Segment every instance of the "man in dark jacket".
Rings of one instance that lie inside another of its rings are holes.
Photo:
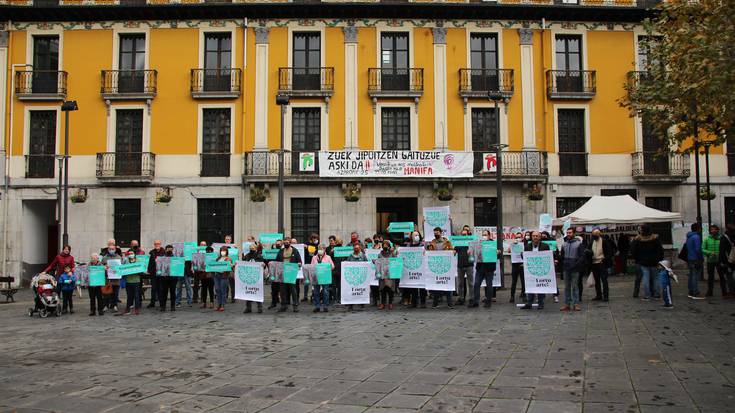
[[[691,299],[703,299],[700,295],[698,283],[703,273],[703,261],[701,229],[701,225],[698,223],[693,223],[691,226],[691,231],[687,233],[686,240],[687,263],[689,271],[688,282],[688,288],[689,292],[688,297]]]
[[[474,302],[473,296],[474,262],[474,258],[469,253],[469,246],[455,246],[454,248],[457,258],[457,276],[456,280],[458,296],[457,305],[464,305],[467,291],[470,291],[469,306],[472,306]],[[461,233],[462,236],[466,236],[470,235],[469,230],[463,229]]]
[[[581,307],[579,303],[579,288],[578,286],[580,274],[584,269],[586,264],[585,259],[585,248],[583,240],[575,235],[575,230],[569,227],[566,232],[561,252],[562,265],[565,284],[565,303],[560,309],[560,311],[580,311]]]
[[[596,295],[593,301],[609,301],[608,272],[613,263],[614,247],[612,243],[609,239],[602,237],[601,233],[597,228],[591,232],[592,240],[587,250],[591,261],[591,269],[595,282],[595,289]]]
[[[277,312],[284,312],[287,310],[289,302],[293,305],[293,312],[298,312],[299,298],[299,283],[297,279],[295,284],[289,284],[285,282],[281,282],[281,306]],[[276,260],[278,262],[287,262],[301,265],[301,258],[298,250],[292,247],[290,238],[285,238],[283,241],[283,248],[278,253]]]
[[[148,308],[154,308],[159,295],[160,285],[158,278],[156,275],[156,258],[165,256],[165,251],[162,245],[161,240],[154,240],[154,248],[149,253],[150,256],[148,264],[148,274],[150,278],[151,282],[151,299]]]
[[[524,252],[535,251],[546,251],[550,250],[549,245],[541,242],[541,234],[537,231],[533,231],[531,237],[531,242],[525,244],[524,248]],[[538,305],[537,309],[540,310],[544,308],[545,294],[533,294],[529,293],[527,296],[527,300],[525,305],[520,308],[523,309],[531,309],[535,297],[538,297]]]
[[[728,258],[735,242],[735,225],[729,223],[726,227],[724,235],[720,238],[719,253],[719,260],[726,277],[728,285],[728,295],[724,298],[735,298],[735,280],[733,274],[735,270],[735,264],[730,262]]]
[[[650,299],[651,295],[658,296],[657,265],[663,258],[663,247],[657,235],[651,233],[651,227],[647,224],[642,224],[639,230],[639,235],[635,237],[631,245],[631,255],[635,262],[639,268],[639,273],[640,279],[637,275],[634,291],[634,298],[638,298],[641,280],[643,282],[644,290],[644,300]]]

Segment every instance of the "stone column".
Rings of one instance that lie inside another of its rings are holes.
[[[518,30],[520,40],[521,56],[521,86],[523,137],[523,150],[536,150],[535,127],[535,107],[534,103],[535,90],[533,72],[534,74],[533,61],[533,30],[529,28],[522,28]]]
[[[254,150],[268,150],[268,104],[269,92],[268,88],[269,84],[268,73],[269,47],[269,28],[263,27],[258,27],[254,29],[255,33],[256,50],[255,63],[255,129]]]
[[[357,68],[358,64],[357,51],[357,46],[358,28],[354,26],[343,27],[344,39],[345,71],[345,141],[344,145],[346,150],[352,150],[359,147],[358,138],[358,79]]]
[[[434,103],[435,110],[434,119],[435,139],[434,150],[447,150],[447,81],[446,58],[446,37],[447,29],[443,27],[433,28],[433,37]]]

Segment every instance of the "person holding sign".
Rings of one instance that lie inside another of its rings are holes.
[[[355,238],[353,238],[351,244],[353,248],[352,254],[348,256],[345,260],[347,262],[363,262],[368,260],[365,254],[362,250],[362,245],[359,241],[359,238],[355,243]],[[348,311],[352,311],[354,308],[354,304],[348,304]],[[360,304],[360,308],[364,308],[364,304]],[[357,233],[353,232],[353,236],[356,236]]]
[[[249,249],[248,253],[243,255],[242,260],[248,262],[256,262],[261,263],[264,269],[267,269],[262,256],[258,251],[258,246],[254,243],[249,244]],[[252,305],[253,301],[246,300],[246,305],[245,309],[243,313],[252,313]],[[257,306],[257,312],[262,314],[263,310],[263,303],[259,301],[256,302]]]
[[[511,274],[512,278],[510,292],[510,303],[515,303],[515,294],[518,280],[520,279],[521,287],[521,292],[520,297],[525,303],[525,281],[523,273],[522,260],[522,253],[524,250],[524,236],[522,232],[517,232],[511,245],[511,266],[512,270]]]
[[[202,309],[207,309],[207,297],[209,294],[209,308],[214,308],[214,302],[215,298],[214,289],[214,277],[213,273],[206,271],[206,258],[205,261],[205,266],[198,269],[199,276],[201,285],[201,301],[202,305],[199,307]],[[205,254],[211,254],[215,252],[211,246],[206,246]]]
[[[166,245],[164,255],[163,257],[158,257],[156,261],[156,271],[159,288],[159,293],[160,311],[165,312],[166,308],[167,298],[170,297],[170,310],[175,312],[175,293],[178,277],[172,277],[170,270],[170,258],[174,256],[173,245]]]
[[[232,275],[233,260],[228,255],[229,251],[229,247],[225,245],[220,247],[219,256],[216,260],[216,262],[226,262],[229,266],[229,271],[215,272],[214,277],[214,282],[217,293],[217,307],[215,311],[222,312],[226,311],[224,307],[228,297],[228,289]]]
[[[156,301],[159,297],[160,293],[159,277],[157,275],[157,266],[156,261],[158,257],[165,257],[165,252],[161,240],[154,240],[154,248],[149,253],[148,274],[151,278],[151,299],[147,308],[154,308]]]
[[[426,245],[426,251],[449,251],[453,250],[452,244],[447,238],[442,235],[443,231],[441,227],[435,227],[433,231],[434,233],[434,239]],[[432,308],[434,309],[438,308],[439,299],[443,297],[446,298],[447,304],[449,308],[453,308],[452,299],[452,291],[430,291],[433,297],[433,303]]]
[[[282,247],[282,240],[278,239],[270,248],[263,248],[262,251],[263,258],[267,266],[269,262],[274,261]],[[273,309],[279,306],[280,302],[280,296],[281,282],[277,281],[277,279],[271,279],[271,304],[267,309]],[[261,239],[261,245],[263,245],[263,241]]]
[[[328,312],[328,308],[330,295],[329,290],[332,282],[327,283],[324,276],[320,277],[320,269],[319,265],[328,265],[328,274],[331,281],[332,272],[335,268],[335,265],[330,256],[326,254],[326,250],[323,245],[319,245],[316,254],[312,257],[311,264],[317,266],[315,281],[313,284],[313,300],[314,308],[313,312],[317,313],[321,310],[323,312]]]
[[[379,283],[380,305],[378,306],[379,310],[383,310],[387,306],[388,310],[393,310],[393,304],[395,284],[395,280],[390,277],[389,269],[390,269],[389,265],[385,265],[382,269],[381,273],[377,274],[380,278]],[[387,240],[382,242],[382,249],[379,254],[378,259],[382,259],[389,263],[390,258],[396,257],[396,253],[395,249],[391,248],[391,242]]]
[[[458,296],[457,305],[465,305],[465,299],[469,292],[469,306],[473,306],[474,302],[474,261],[474,255],[471,253],[469,245],[462,245],[464,246],[455,245],[454,249],[457,257],[457,276],[456,281]],[[472,235],[469,226],[464,226],[461,231],[461,236],[466,237]]]
[[[111,296],[107,298],[107,308],[117,312],[118,309],[117,305],[119,301],[120,278],[111,276],[115,272],[110,269],[122,262],[122,256],[118,253],[119,249],[116,247],[116,243],[114,239],[109,239],[107,243],[107,249],[104,250],[104,254],[102,258],[102,264],[106,266],[108,279],[110,284],[112,287],[112,292]]]
[[[98,274],[95,269],[100,267],[102,265],[97,254],[91,254],[90,261],[87,263],[90,270],[90,281],[88,290],[90,301],[90,312],[89,316],[102,315],[104,314],[104,304],[101,291],[102,287],[105,283],[104,281],[105,275],[104,271],[101,271],[103,281],[101,285],[93,285],[92,281],[93,271]]]
[[[126,283],[125,288],[126,289],[127,301],[125,309],[120,313],[123,315],[130,314],[130,309],[133,308],[134,315],[139,315],[141,307],[141,297],[139,292],[141,284],[141,276],[143,271],[141,268],[141,271],[137,273],[129,274],[125,276]],[[132,249],[127,252],[127,264],[133,264],[137,263],[136,253]]]
[[[531,251],[535,252],[540,251],[549,251],[550,249],[548,244],[542,242],[541,232],[537,231],[533,231],[531,235],[531,242],[527,243],[524,248],[525,252]],[[535,294],[529,293],[528,295],[527,293],[526,304],[520,308],[523,309],[531,309],[535,298],[537,297],[537,302],[538,304],[537,309],[541,311],[544,307],[545,294]]]
[[[420,308],[426,308],[427,291],[423,288],[402,288],[403,299],[404,301],[404,306],[409,306],[416,309],[420,302]],[[410,240],[403,246],[410,247],[423,247],[421,234],[417,229],[410,233]]]
[[[561,253],[565,285],[565,303],[560,309],[560,311],[581,311],[581,307],[579,303],[579,278],[586,265],[586,258],[584,242],[580,237],[575,236],[575,229],[570,227],[566,230],[566,234],[562,248]]]
[[[281,283],[281,306],[277,312],[285,312],[291,303],[293,307],[293,312],[298,312],[299,298],[299,283],[297,279],[293,285],[285,282]],[[301,259],[299,251],[294,248],[291,244],[292,239],[284,238],[283,243],[283,248],[278,253],[276,260],[278,262],[297,264],[300,268],[301,264]]]
[[[498,256],[502,257],[502,249],[497,247],[497,243],[493,241],[491,234],[488,230],[483,230],[481,240],[479,247],[473,250],[476,255],[476,263],[474,285],[474,301],[473,305],[468,307],[478,307],[480,302],[480,291],[483,280],[486,282],[485,291],[485,297],[484,308],[490,308],[492,301],[492,281],[495,273]]]

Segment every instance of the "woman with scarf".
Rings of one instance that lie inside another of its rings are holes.
[[[328,312],[330,293],[331,284],[320,284],[317,277],[315,276],[312,283],[313,287],[313,296],[314,312],[316,313],[320,311],[324,312]],[[311,264],[316,266],[318,264],[330,264],[332,272],[335,268],[335,265],[331,257],[326,252],[324,245],[319,245],[316,254],[312,257]]]

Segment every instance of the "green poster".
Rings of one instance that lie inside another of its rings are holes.
[[[275,260],[277,258],[278,252],[281,250],[275,249],[263,249],[262,252],[263,259],[269,261]]]
[[[89,266],[89,287],[98,287],[106,285],[105,272],[105,266]]]
[[[294,284],[296,283],[299,267],[299,265],[295,263],[284,263],[283,278],[283,282],[289,284]]]
[[[483,241],[481,246],[482,262],[487,263],[493,263],[497,262],[497,245],[496,241]]]
[[[274,244],[279,240],[283,240],[283,234],[281,233],[260,233],[258,237],[261,243],[269,245]]]
[[[389,260],[389,279],[400,279],[402,275],[403,271],[403,258],[399,257],[390,257]]]
[[[205,253],[205,265],[212,262],[216,261],[219,255],[219,253],[213,252],[209,253]]]
[[[184,242],[184,248],[183,246],[184,253],[184,257],[186,261],[191,261],[192,259],[192,255],[194,252],[198,252],[197,242]]]
[[[143,265],[144,265],[145,269],[144,272],[147,271],[148,266],[149,264],[150,256],[148,255],[136,255],[136,257],[137,261]]]
[[[186,261],[185,257],[171,257],[169,270],[170,272],[170,276],[175,277],[184,277],[185,260]]]
[[[388,228],[388,232],[394,232],[409,233],[413,231],[414,231],[414,223],[412,222],[391,222]]]
[[[557,249],[557,241],[555,240],[543,240],[545,241],[541,241],[545,244],[547,244],[552,251],[556,251]]]
[[[449,239],[454,247],[468,247],[470,243],[470,242],[478,240],[476,235],[458,235],[456,236],[450,236]]]
[[[345,246],[341,247],[335,247],[333,251],[334,253],[334,257],[339,258],[348,257],[352,254],[353,250],[353,246]]]
[[[235,261],[239,259],[239,249],[236,247],[231,247],[229,248],[228,249],[228,256]]]
[[[331,264],[327,263],[319,263],[316,265],[317,283],[320,285],[330,285],[332,282],[332,271]]]
[[[136,262],[135,263],[121,264],[114,268],[116,272],[120,277],[135,274],[143,273],[146,269],[142,263]]]
[[[220,273],[229,272],[233,269],[229,261],[212,261],[206,263],[206,272]]]

